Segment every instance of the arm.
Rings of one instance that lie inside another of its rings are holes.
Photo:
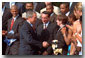
[[[80,37],[78,33],[75,35],[77,38],[81,43],[82,45],[82,37]]]
[[[65,41],[68,46],[70,42],[70,40],[71,34],[69,29],[68,34],[69,35],[66,35],[66,31],[67,33],[66,28],[66,27],[61,30],[61,31],[63,35]]]
[[[32,34],[28,31],[30,30],[28,29],[24,28],[26,29],[21,29],[20,32],[21,32],[20,35],[21,33],[25,41],[27,41],[28,44],[34,45],[40,47],[42,47],[42,43],[38,41],[37,42],[34,38],[33,40]]]

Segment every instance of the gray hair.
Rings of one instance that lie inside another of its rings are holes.
[[[34,11],[27,11],[26,14],[26,18],[32,18],[34,13],[37,13]]]

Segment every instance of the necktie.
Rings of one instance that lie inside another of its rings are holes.
[[[14,19],[13,18],[11,22],[10,31],[12,28],[14,23]]]

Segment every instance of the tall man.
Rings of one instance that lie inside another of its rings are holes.
[[[52,40],[54,39],[54,31],[55,29],[57,30],[58,29],[58,26],[57,27],[55,23],[50,22],[50,15],[49,12],[45,11],[41,14],[41,17],[42,17],[42,24],[37,27],[37,35],[39,39],[41,42],[46,42],[44,43],[45,46],[44,46],[45,48],[42,48],[41,52],[43,55],[52,54],[52,53],[50,49],[52,48],[50,47],[51,45]],[[57,29],[56,28],[57,28]],[[49,48],[50,47],[50,48]]]
[[[24,20],[20,17],[18,13],[18,9],[17,6],[13,5],[11,8],[11,10],[12,18],[8,20],[8,27],[7,36],[5,40],[5,41],[7,44],[6,54],[9,55],[18,55],[19,41],[19,30],[22,25]]]
[[[35,27],[36,18],[37,18],[36,14],[37,13],[31,10],[27,12],[26,17],[28,17],[24,23],[20,30],[20,43],[19,54],[22,55],[37,55],[38,53],[38,51],[41,47],[42,49],[42,43],[38,41],[37,35],[36,34],[34,26]]]

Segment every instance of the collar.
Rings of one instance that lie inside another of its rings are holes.
[[[68,16],[70,12],[69,10],[65,15]]]
[[[29,20],[27,22],[29,23],[31,27],[33,27],[33,23],[32,25]]]
[[[62,25],[59,29],[58,31],[62,29],[62,28],[66,26],[64,25]]]
[[[19,15],[15,16],[17,17],[12,17],[14,20],[15,21]]]
[[[45,25],[46,24],[46,28],[50,22],[48,21],[49,22],[45,23],[42,24]]]
[[[53,16],[54,13],[53,13],[49,16]]]

